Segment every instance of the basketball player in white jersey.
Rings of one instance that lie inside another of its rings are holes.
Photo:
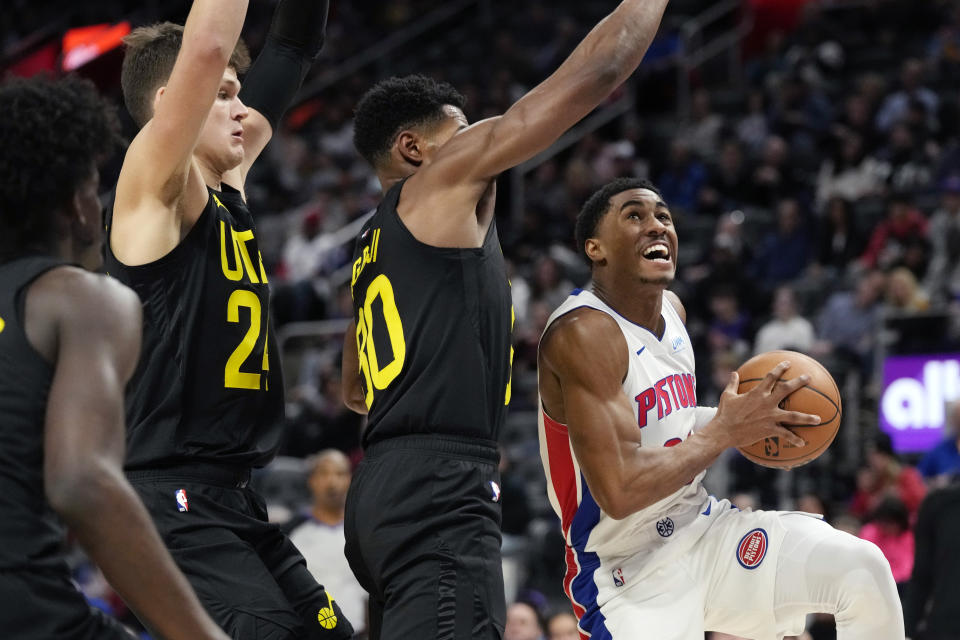
[[[561,520],[567,547],[565,589],[579,620],[581,639],[702,640],[707,629],[759,640],[769,640],[802,633],[807,612],[826,612],[836,615],[839,640],[904,640],[902,611],[889,566],[876,546],[836,530],[809,513],[736,511],[729,502],[708,496],[701,483],[704,471],[727,447],[746,445],[774,435],[800,446],[804,441],[779,424],[813,425],[820,417],[779,409],[781,399],[808,382],[803,375],[775,386],[790,364],[780,363],[755,390],[740,395],[734,373],[716,408],[697,407],[693,349],[684,325],[685,312],[677,296],[665,290],[675,275],[678,241],[669,210],[655,188],[646,181],[622,178],[604,187],[587,202],[577,221],[577,244],[593,265],[591,290],[575,291],[551,316],[539,348],[540,442],[550,501]]]

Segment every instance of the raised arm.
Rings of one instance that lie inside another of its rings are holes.
[[[224,176],[225,181],[237,188],[241,188],[251,167],[276,131],[286,111],[292,103],[313,63],[317,60],[324,44],[329,5],[329,0],[280,0],[275,10],[265,45],[244,79],[240,97],[251,113],[244,123],[244,159],[241,165]]]
[[[542,340],[538,357],[541,396],[548,415],[567,425],[574,452],[590,488],[600,507],[613,518],[620,519],[649,506],[677,491],[705,469],[729,446],[750,444],[773,434],[799,445],[803,440],[776,423],[815,424],[820,420],[814,416],[781,410],[778,406],[783,397],[807,382],[800,378],[786,382],[774,392],[774,383],[788,367],[781,365],[769,374],[766,382],[745,395],[736,394],[738,383],[735,373],[723,394],[717,414],[705,428],[692,434],[680,445],[669,448],[642,446],[642,431],[638,426],[631,400],[621,390],[628,366],[626,342],[616,322],[606,314],[590,309],[581,309],[562,317],[553,324]]]
[[[439,185],[484,185],[493,177],[531,158],[547,148],[565,132],[599,105],[635,71],[656,33],[668,0],[625,0],[591,31],[555,73],[519,100],[502,116],[482,121],[462,131],[444,146],[433,165],[423,175]]]
[[[47,499],[120,595],[159,636],[168,640],[206,639],[226,640],[226,636],[208,617],[190,587],[163,546],[144,507],[123,475],[124,441],[124,388],[134,369],[140,350],[141,305],[135,294],[107,277],[63,269],[46,274],[31,287],[27,298],[26,315],[28,332],[36,317],[53,318],[47,323],[55,345],[55,372],[48,399],[44,439],[45,448],[44,475]]]
[[[206,199],[206,189],[197,176],[190,186],[194,191],[186,193],[193,154],[212,106],[221,91],[225,71],[238,41],[248,4],[247,0],[195,0],[184,28],[179,54],[150,119],[142,128],[128,149],[118,183],[111,242],[118,257],[129,264],[142,264],[163,256],[180,241],[180,214],[182,207],[201,208]]]

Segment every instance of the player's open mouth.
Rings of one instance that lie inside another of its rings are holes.
[[[664,243],[658,242],[647,247],[642,253],[643,258],[653,262],[670,263],[670,251],[668,246]]]

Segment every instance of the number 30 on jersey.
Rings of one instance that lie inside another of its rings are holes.
[[[385,274],[380,274],[367,286],[364,304],[360,307],[356,327],[356,337],[359,360],[359,368],[365,382],[365,402],[368,410],[372,405],[375,390],[384,390],[400,374],[405,360],[406,346],[401,319],[397,306],[391,281]],[[385,325],[392,353],[392,361],[381,363],[378,359],[378,355],[373,339],[373,328],[380,319],[374,317],[373,307],[376,299],[380,297],[383,315],[382,321]]]

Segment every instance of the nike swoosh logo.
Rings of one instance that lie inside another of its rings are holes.
[[[636,352],[638,356],[645,350],[645,346]]]

